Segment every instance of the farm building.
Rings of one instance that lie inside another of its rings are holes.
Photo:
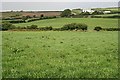
[[[110,11],[104,11],[103,13],[105,14],[110,13],[112,12]]]
[[[93,13],[94,11],[95,10],[87,9],[82,9],[82,12],[86,12]]]

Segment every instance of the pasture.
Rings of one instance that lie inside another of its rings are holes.
[[[3,44],[2,51],[3,49],[2,64],[3,68],[2,73],[3,78],[33,78],[117,78],[118,74],[118,32],[107,32],[103,31],[97,32],[92,32],[66,31],[35,31],[37,32],[31,31],[13,31],[15,32],[9,31],[5,31],[1,34],[3,34],[2,40]],[[43,20],[29,23],[21,24],[15,24],[20,26],[34,24],[32,23],[42,26],[47,26],[49,25],[59,27],[68,22],[86,22],[91,26],[100,25],[100,24],[105,27],[115,27],[117,26],[116,21],[118,20],[114,19],[76,19],[60,18],[62,19]]]
[[[70,23],[84,23],[88,25],[89,27],[87,28],[92,29],[96,26],[99,26],[107,28],[108,26],[108,28],[111,27],[116,27],[117,29],[118,25],[118,19],[114,19],[104,18],[56,18],[54,19],[49,19],[36,21],[25,23],[14,24],[14,25],[24,27],[25,26],[34,25],[38,25],[38,27],[43,27],[50,26],[60,28],[58,27],[63,27],[63,25]]]
[[[102,15],[94,15],[97,16],[117,16],[119,14],[104,14]]]

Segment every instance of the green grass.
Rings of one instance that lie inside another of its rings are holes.
[[[94,15],[97,16],[114,16],[119,14],[104,14],[102,15]]]
[[[104,11],[109,10],[115,12],[119,12],[119,10],[120,8],[116,7],[112,7],[110,8],[93,8],[96,10],[103,10]]]
[[[116,78],[118,73],[118,32],[88,32],[68,31],[43,31],[39,32],[39,31],[34,32],[30,31],[22,32],[13,32],[7,31],[9,32],[3,32],[3,52],[2,57],[3,61],[2,65],[3,67],[2,76],[6,78],[22,78],[20,77],[28,78],[26,77],[35,78],[46,78],[50,77],[55,78],[61,78],[59,77],[66,78]],[[70,19],[65,19],[69,22]],[[61,18],[62,23],[64,22]],[[60,21],[59,24],[61,23]]]
[[[118,27],[118,22],[117,24],[118,19],[112,19],[104,18],[106,19],[100,18],[55,18],[57,19],[53,19],[41,20],[27,23],[23,23],[15,24],[13,25],[24,27],[22,26],[34,25],[32,24],[37,25],[40,27],[52,26],[53,27],[61,27],[66,24],[71,23],[84,23],[88,25],[89,27],[87,28],[92,29],[96,26],[107,27]]]

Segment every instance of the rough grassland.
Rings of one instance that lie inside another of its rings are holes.
[[[54,19],[49,19],[36,21],[27,23],[23,23],[15,24],[17,26],[21,26],[22,27],[30,25],[34,25],[32,24],[37,25],[40,27],[52,26],[53,27],[61,27],[66,24],[71,23],[84,23],[88,25],[90,29],[92,29],[96,26],[107,27],[118,27],[118,19],[114,19],[102,18],[58,18]]]
[[[71,31],[73,32],[67,31],[63,31],[59,32],[55,31],[31,32],[12,32],[8,31],[10,32],[3,32],[3,64],[3,69],[2,74],[3,72],[3,77],[10,77],[8,78],[14,77],[18,78],[22,77],[26,78],[28,77],[32,77],[36,78],[37,77],[46,78],[51,77],[58,78],[62,77],[65,78],[69,78],[73,77],[78,78],[113,78],[117,77],[118,71],[118,32],[77,32]],[[70,21],[67,19],[66,19],[66,20]]]

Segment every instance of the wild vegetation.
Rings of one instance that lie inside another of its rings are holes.
[[[10,32],[3,32],[3,48],[2,46],[3,52],[3,59],[2,57],[3,65],[3,69],[2,73],[3,78],[117,78],[118,76],[118,32],[89,32],[59,31],[61,32],[55,31],[47,31],[36,32],[32,31],[22,32],[14,32],[8,31]]]
[[[6,15],[8,17],[3,17],[3,21],[0,26],[0,30],[4,30],[2,32],[2,66],[2,77],[5,78],[60,78],[118,78],[118,32],[120,28],[118,28],[118,19],[113,17],[113,14],[105,14],[99,12],[98,10],[92,14],[93,13],[85,12],[80,12],[81,9],[75,9],[73,10],[67,9],[62,12],[56,13],[51,15],[51,12],[47,13],[43,11],[44,12],[27,12],[21,11],[18,15],[13,12],[9,12],[10,16],[6,13],[4,16]],[[106,15],[108,15],[112,16],[111,18],[107,18],[108,16]],[[96,16],[98,17],[102,17],[100,18],[91,18]],[[114,15],[117,15],[115,14],[119,12],[115,12]],[[103,11],[105,10],[101,10],[99,11]]]

